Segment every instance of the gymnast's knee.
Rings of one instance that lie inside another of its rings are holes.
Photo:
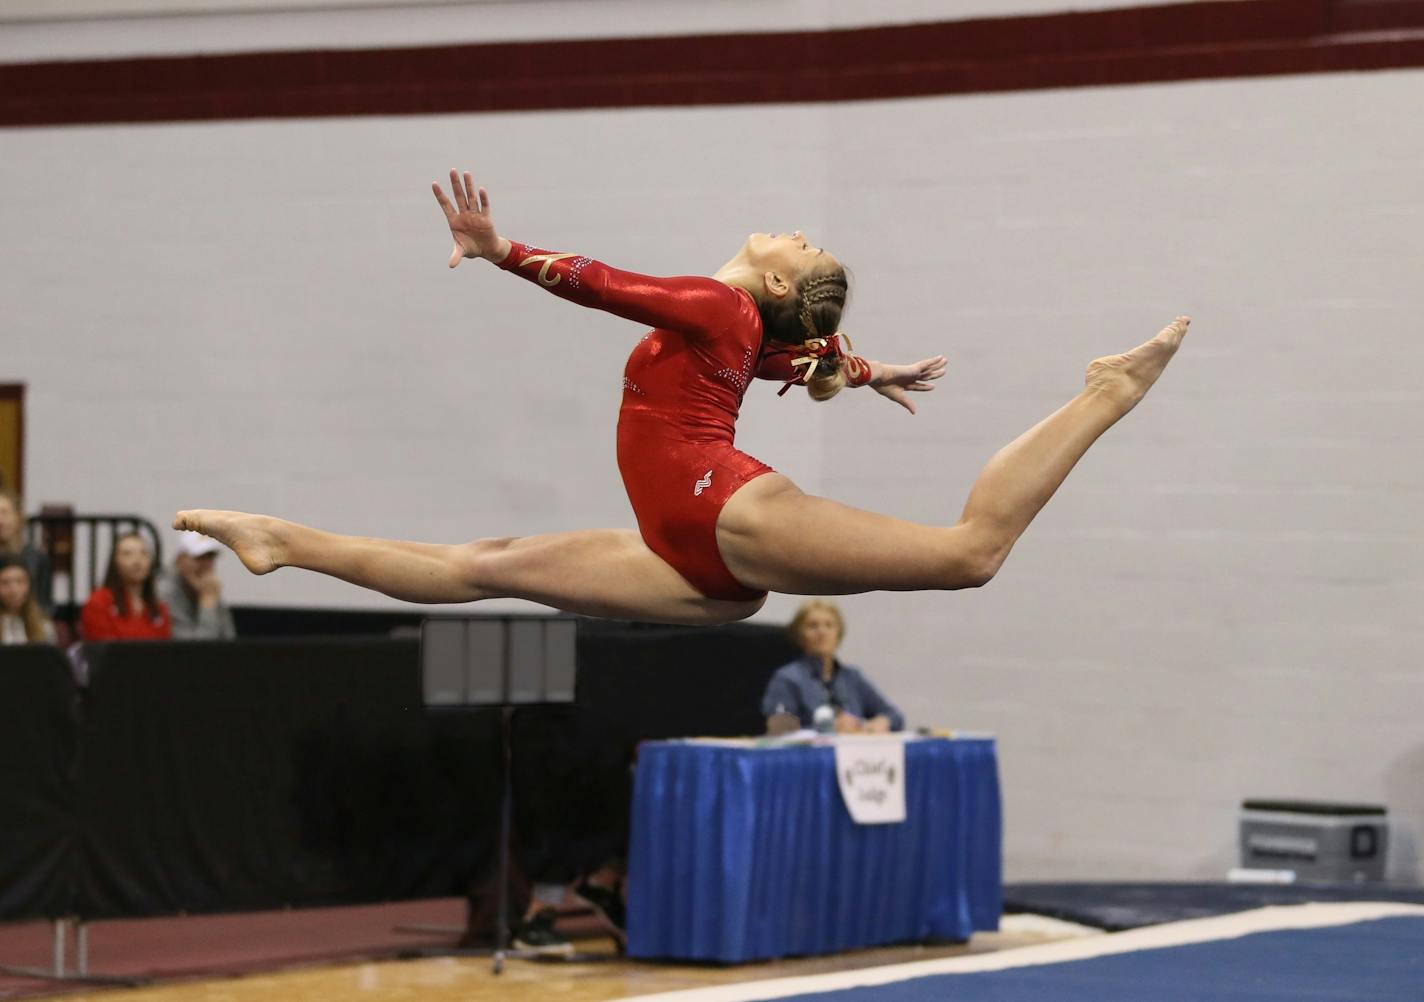
[[[945,562],[945,581],[940,586],[948,591],[984,587],[996,576],[1011,550],[1014,540],[996,531],[966,523],[961,523],[949,530],[952,536],[948,558]]]
[[[475,593],[472,601],[506,596],[508,592],[508,582],[504,580],[508,561],[503,558],[511,546],[518,541],[519,537],[491,537],[477,540],[454,547],[453,560],[456,576]]]
[[[746,620],[761,610],[765,605],[768,599],[768,595],[763,593],[760,597],[743,601],[725,603],[726,608],[721,608],[713,615],[714,625],[721,625]]]

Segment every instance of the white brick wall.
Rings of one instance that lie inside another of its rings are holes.
[[[1424,878],[1424,710],[1419,434],[1424,428],[1424,348],[1420,348],[1424,135],[1416,110],[1420,73],[1383,73],[932,99],[835,107],[696,109],[4,131],[0,136],[0,294],[7,306],[0,377],[30,384],[30,499],[134,509],[159,519],[189,504],[263,509],[345,531],[436,539],[632,523],[612,458],[622,360],[640,332],[616,320],[578,311],[486,267],[445,272],[442,222],[425,186],[453,163],[477,169],[510,236],[663,273],[710,272],[750,230],[801,227],[849,261],[860,283],[847,325],[867,354],[904,361],[945,350],[950,374],[916,419],[866,393],[823,407],[759,384],[748,403],[739,443],[816,492],[910,518],[953,522],[979,466],[999,447],[1075,392],[1088,359],[1135,344],[1180,310],[1197,318],[1186,349],[1155,393],[1084,461],[986,591],[948,595],[875,595],[848,599],[850,660],[861,662],[919,722],[995,730],[1002,738],[1010,877],[1219,877],[1235,860],[1235,804],[1248,795],[1384,801],[1395,818],[1392,875]],[[358,605],[380,599],[295,571],[252,580],[227,569],[234,601]],[[795,601],[776,598],[765,618],[785,619]]]
[[[228,52],[436,45],[549,39],[610,38],[834,29],[1167,4],[1181,0],[1092,0],[1075,4],[1060,0],[777,0],[701,0],[695,3],[658,0],[434,0],[220,0],[8,0],[0,9],[0,62]]]

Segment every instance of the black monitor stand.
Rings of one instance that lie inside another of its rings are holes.
[[[494,973],[501,974],[506,958],[547,959],[510,946],[509,883],[513,807],[511,723],[514,711],[521,707],[572,704],[575,699],[577,620],[566,616],[482,616],[478,617],[433,617],[421,623],[421,660],[425,707],[438,713],[484,708],[500,708],[503,763],[503,787],[500,820],[496,938],[493,951],[460,949],[439,952],[466,955],[492,955]],[[576,960],[602,959],[576,955]]]

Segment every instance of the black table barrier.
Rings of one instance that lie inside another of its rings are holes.
[[[65,658],[51,648],[6,649],[0,653],[0,920],[71,915],[94,919],[361,903],[466,894],[493,866],[502,770],[498,710],[447,714],[424,711],[416,640],[281,640],[227,643],[115,644],[87,648],[89,687],[78,703]],[[761,730],[759,699],[770,673],[793,654],[778,629],[741,624],[708,630],[581,622],[578,699],[574,707],[531,708],[515,713],[513,750],[517,857],[534,879],[568,879],[625,851],[630,796],[629,768],[637,740],[681,734],[734,734]]]
[[[71,913],[74,907],[78,849],[76,786],[73,773],[78,737],[77,694],[67,660],[56,648],[44,646],[0,647],[0,919],[47,918]]]
[[[422,710],[415,641],[363,641],[158,644],[115,644],[91,650],[89,691],[77,770],[82,829],[87,833],[80,884],[84,916],[94,918],[368,902],[455,894],[476,853],[489,850],[477,837],[495,823],[481,790],[499,781],[497,733],[492,716],[430,717]]]

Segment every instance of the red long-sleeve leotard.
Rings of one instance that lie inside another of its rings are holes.
[[[579,305],[600,309],[653,328],[634,348],[625,367],[617,440],[618,465],[645,543],[707,597],[728,600],[755,599],[764,594],[741,585],[725,566],[716,542],[716,519],[723,505],[742,484],[772,469],[734,448],[735,422],[748,384],[753,375],[785,381],[797,377],[793,351],[762,352],[762,325],[756,305],[748,293],[705,277],[658,278],[622,271],[578,255],[549,252],[515,242],[499,266]],[[868,365],[856,359],[854,374],[868,378]]]

